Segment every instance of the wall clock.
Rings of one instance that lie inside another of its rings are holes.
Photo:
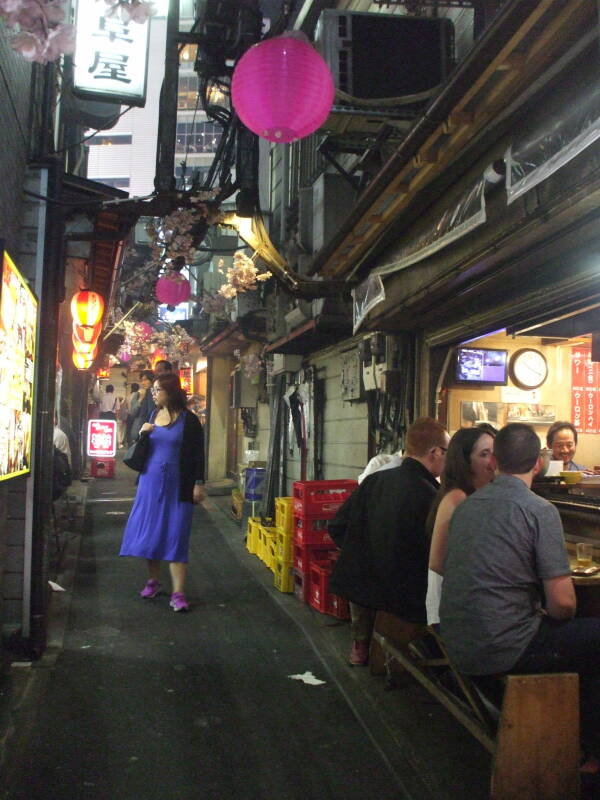
[[[509,374],[512,382],[520,388],[526,390],[532,390],[537,388],[545,382],[548,376],[548,366],[545,356],[539,350],[528,348],[524,348],[514,352],[510,358],[509,367]]]

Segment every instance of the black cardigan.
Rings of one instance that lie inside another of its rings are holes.
[[[197,416],[188,409],[182,412],[185,416],[179,463],[180,469],[180,492],[179,501],[184,502],[193,502],[193,493],[194,485],[197,480],[204,480],[204,436],[202,426]]]

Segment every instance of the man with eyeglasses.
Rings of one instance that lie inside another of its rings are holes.
[[[424,417],[415,421],[407,430],[404,458],[399,467],[376,472],[366,478],[341,508],[329,527],[330,535],[342,550],[329,582],[330,591],[350,600],[352,621],[350,664],[366,665],[376,610],[386,611],[411,623],[426,623],[425,603],[429,552],[429,538],[426,531],[426,519],[439,485],[437,480],[444,468],[449,439],[446,429],[434,419]]]

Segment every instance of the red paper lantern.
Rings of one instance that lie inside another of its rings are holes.
[[[102,329],[102,324],[100,321],[95,325],[80,325],[74,322],[73,325],[73,335],[79,342],[86,343],[94,343],[98,338]]]
[[[332,75],[325,61],[303,35],[288,33],[262,42],[250,48],[237,63],[232,80],[232,103],[242,122],[252,131],[261,137],[273,142],[288,142],[305,137],[319,128],[325,121],[330,112],[335,91]]]
[[[82,326],[94,326],[101,322],[104,310],[104,302],[102,297],[98,293],[91,291],[85,290],[77,293],[73,296],[70,307],[72,316],[75,323]]]
[[[78,340],[74,333],[72,336],[72,341],[73,347],[75,352],[82,354],[89,355],[96,350],[97,352],[97,341],[87,342],[82,342]]]
[[[164,303],[170,306],[176,306],[188,300],[191,294],[191,287],[189,282],[184,276],[174,271],[170,271],[158,279],[155,289],[156,296],[160,303]]]
[[[92,366],[93,362],[93,358],[90,358],[84,354],[73,352],[72,357],[73,362],[75,366],[78,370],[87,370]]]

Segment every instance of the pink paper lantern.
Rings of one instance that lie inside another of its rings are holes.
[[[140,339],[144,341],[148,341],[152,336],[153,332],[153,328],[149,323],[145,322],[137,322],[134,328],[135,333]]]
[[[177,272],[171,271],[160,277],[156,285],[155,290],[156,296],[160,303],[164,303],[170,306],[175,306],[189,299],[191,292],[191,287],[189,282],[184,276]]]
[[[232,103],[239,117],[248,128],[261,137],[273,142],[288,142],[308,136],[323,124],[330,112],[334,96],[334,83],[328,65],[307,40],[296,35],[285,34],[262,42],[250,48],[237,63],[232,80]]]

